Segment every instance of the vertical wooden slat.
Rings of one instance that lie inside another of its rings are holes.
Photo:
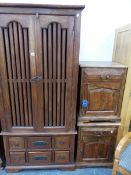
[[[16,62],[15,51],[14,44],[14,40],[13,35],[14,37],[13,32],[13,26],[11,22],[9,25],[9,34],[10,42],[11,54],[12,66],[13,70],[12,68],[13,72],[13,79],[16,79],[17,78],[16,71]],[[14,82],[14,86],[15,98],[16,114],[17,114],[16,119],[17,117],[17,125],[20,125],[19,115],[20,117],[19,107],[18,92],[17,84],[18,83]]]
[[[48,69],[47,71],[48,67],[47,58],[48,60],[47,55],[47,30],[45,29],[43,29],[43,44],[44,58],[44,98],[45,104],[44,102],[45,106],[45,126],[48,126],[48,117],[49,113],[48,109],[49,111],[48,102],[48,85],[47,81],[48,75]]]
[[[19,41],[20,55],[21,65],[21,69],[22,77],[20,78],[25,79],[25,67],[24,54],[23,43],[22,28],[20,24],[18,24],[18,31]],[[25,115],[23,111],[23,116],[21,116],[21,123],[23,127],[25,122],[24,119],[25,121],[24,116]],[[22,93],[24,96],[22,97],[25,97],[25,92],[26,91],[25,86],[25,82],[23,82],[22,85],[23,89],[23,93]],[[23,105],[23,102],[22,103]],[[24,110],[24,107],[23,108]]]
[[[49,126],[52,126],[52,28],[51,24],[49,24],[48,29],[48,57],[49,71]]]
[[[7,74],[5,55],[4,46],[4,41],[2,28],[0,28],[0,61],[1,59],[0,64],[0,71],[1,75],[2,89],[3,96],[4,108],[4,112],[6,119],[6,123],[8,131],[11,129],[11,116],[12,118],[11,113],[10,102],[8,89]]]
[[[18,33],[18,24],[15,22],[13,22],[14,34],[14,38],[15,54],[16,58],[17,72],[17,78],[20,79],[21,79],[21,68],[20,64],[21,66],[20,59],[20,55],[19,50],[22,48],[19,48]],[[24,113],[23,112],[23,101],[22,97],[23,99],[22,89],[21,82],[18,82],[18,90],[19,98],[20,112],[20,116],[18,116],[18,119],[17,117],[19,125],[23,124]]]
[[[29,46],[28,42],[29,42],[28,30],[26,28],[24,31],[24,35],[26,36],[25,39],[25,54],[26,68],[26,78],[29,79],[30,77],[30,68],[29,53]],[[30,89],[31,85],[29,81],[27,81],[27,88],[28,102],[28,109],[29,121],[29,125],[32,126],[33,125],[32,112],[32,104],[31,91],[31,87]]]
[[[65,99],[64,100],[65,92],[65,58],[66,54],[65,56],[66,52],[65,54],[66,42],[66,29],[62,29],[62,66],[61,64],[62,68],[62,83],[61,98],[61,126],[63,126],[64,122],[64,116],[65,114],[64,113]]]
[[[57,126],[61,125],[60,124],[60,108],[61,104],[60,99],[61,101],[60,96],[60,89],[61,91],[60,86],[61,71],[61,26],[62,25],[58,24],[57,33],[58,31],[57,40],[57,80],[58,78],[57,87]]]
[[[53,126],[56,126],[56,69],[57,65],[56,58],[56,23],[53,23],[53,97],[52,95],[53,99]]]
[[[25,81],[23,85],[24,87],[23,91],[24,97],[24,103],[25,119],[25,124],[27,127],[30,122],[30,124],[32,123],[31,112],[31,103],[30,98],[31,100],[30,93],[29,81],[26,85]],[[26,78],[29,79],[29,63],[28,58],[29,60],[28,50],[29,52],[28,43],[28,38],[27,29],[23,29],[23,34],[24,42],[23,40],[24,46],[24,54],[25,60],[26,74]],[[28,116],[28,110],[29,108],[29,119]],[[28,102],[27,100],[28,97]],[[29,106],[28,104],[29,102]],[[28,109],[27,108],[28,105]]]
[[[11,64],[12,66],[11,61],[10,52],[9,39],[8,35],[8,31],[5,27],[4,32],[5,44],[6,56],[7,62],[8,72],[8,76],[10,77],[8,77],[11,81],[12,77],[12,68]],[[10,94],[11,100],[12,115],[13,126],[16,126],[16,115],[15,108],[14,95],[14,91],[12,82],[9,81]]]
[[[29,55],[29,51],[28,38],[28,34],[27,29],[25,29],[23,30],[24,40],[24,47],[25,45],[24,50],[25,61],[26,73],[26,78],[28,79],[27,84],[27,90],[28,104],[28,109],[29,121],[29,125],[32,126],[32,110],[31,97],[30,84],[29,80],[30,76],[30,70]]]

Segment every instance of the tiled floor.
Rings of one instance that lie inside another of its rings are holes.
[[[11,175],[111,175],[112,173],[112,169],[108,168],[83,168],[81,169],[77,169],[73,171],[69,171],[53,170],[25,170],[21,171],[18,173],[7,173],[3,170],[0,170],[0,175],[8,175],[6,174]]]

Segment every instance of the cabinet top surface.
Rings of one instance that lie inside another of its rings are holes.
[[[29,8],[45,8],[60,9],[81,9],[81,10],[85,8],[85,6],[83,5],[64,5],[58,4],[60,5],[56,4],[34,4],[20,3],[0,3],[0,7],[14,7]]]
[[[79,64],[80,67],[84,68],[85,66],[85,68],[88,67],[105,67],[109,68],[107,67],[112,68],[126,68],[128,67],[124,65],[119,63],[113,62],[108,62],[98,61],[100,62],[94,61],[80,61]]]

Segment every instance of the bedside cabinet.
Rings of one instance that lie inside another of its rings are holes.
[[[80,92],[78,102],[79,103],[78,122],[77,124],[79,133],[78,132],[77,163],[78,166],[108,166],[112,165],[113,156],[115,145],[117,133],[118,126],[120,125],[120,114],[124,88],[127,68],[125,66],[115,63],[109,62],[105,63],[101,62],[80,62]]]

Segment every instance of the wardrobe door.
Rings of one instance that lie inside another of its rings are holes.
[[[37,129],[52,130],[52,129],[59,130],[66,130],[70,128],[71,122],[71,100],[72,82],[73,46],[73,35],[74,17],[64,16],[38,15],[36,18],[35,30],[36,34],[36,54],[37,74],[39,81],[37,84],[38,104],[37,102],[38,107],[37,124],[39,128]]]
[[[19,129],[26,128],[30,129],[34,127],[34,123],[33,119],[36,115],[36,86],[32,79],[36,74],[35,56],[34,39],[34,21],[33,16],[25,15],[14,15],[10,14],[8,15],[4,14],[3,16],[1,13],[0,18],[0,69],[2,86],[3,104],[4,112],[3,116],[5,117],[6,122],[6,130],[8,131],[12,129],[16,130]]]

